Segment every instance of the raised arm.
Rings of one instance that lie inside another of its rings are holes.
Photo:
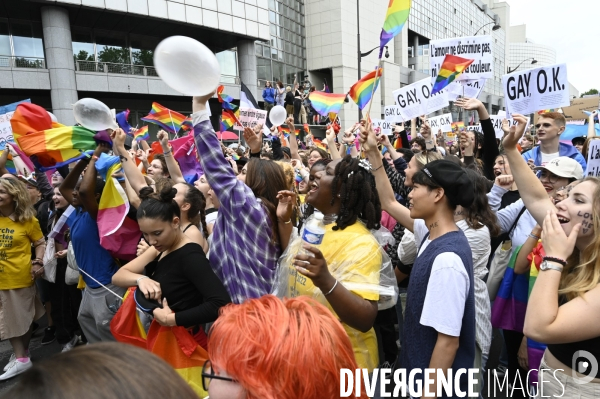
[[[519,188],[519,192],[525,205],[538,224],[541,226],[548,211],[557,211],[542,184],[521,155],[517,149],[517,145],[525,130],[527,123],[527,118],[520,114],[513,114],[513,119],[517,122],[516,126],[511,127],[510,132],[503,141],[505,152],[511,168],[513,177],[516,184]]]
[[[116,129],[113,133],[111,137],[113,141],[113,151],[120,156],[122,166],[128,182],[136,193],[139,193],[142,188],[148,186],[143,175],[136,165],[135,161],[128,151],[125,149],[124,145],[126,136],[124,131],[121,129]]]
[[[293,136],[290,132],[289,149],[290,147],[291,158],[301,160],[301,157],[299,156],[298,149],[298,145],[297,140],[295,136],[295,130],[294,121],[293,117],[289,117],[286,119],[286,123],[291,132],[294,132],[294,138]]]
[[[7,169],[6,168],[6,164],[8,160],[9,150],[6,148],[4,149],[0,155],[0,176],[9,173]]]
[[[71,204],[73,203],[73,192],[77,184],[82,173],[88,165],[90,158],[84,158],[79,161],[71,171],[65,178],[61,184],[59,190],[62,196]]]
[[[108,144],[101,142],[97,147],[93,154],[83,178],[78,193],[82,204],[85,210],[89,213],[93,220],[97,220],[98,208],[98,203],[95,191],[96,188],[97,172],[95,165],[96,160],[100,156],[102,152],[108,151],[110,148]]]
[[[179,166],[174,157],[173,151],[169,144],[168,139],[168,134],[163,130],[159,130],[157,137],[161,145],[169,173],[171,179],[174,184],[179,183],[186,183]]]
[[[385,147],[390,154],[391,157],[394,161],[399,158],[402,158],[402,154],[398,153],[395,149],[393,145],[391,143],[388,136],[384,134],[383,134],[381,135],[380,136],[380,140],[379,140]],[[398,127],[397,125],[395,129],[399,128]]]
[[[588,130],[587,137],[588,139],[596,136],[596,132],[595,128],[594,119],[598,114],[598,110],[594,110],[589,116],[588,119]]]
[[[515,261],[514,272],[516,274],[524,274],[529,272],[531,266],[531,262],[528,257],[537,245],[541,236],[542,230],[540,226],[536,225],[528,237],[524,244],[520,247],[519,252]]]
[[[337,148],[335,140],[336,135],[335,132],[333,125],[329,124],[326,131],[326,138],[330,154],[331,154],[331,158],[332,160],[341,159],[341,157],[338,149]]]
[[[392,217],[406,228],[413,232],[414,225],[414,221],[410,216],[410,211],[405,207],[396,201],[393,190],[383,166],[383,160],[377,148],[377,139],[370,123],[365,126],[360,126],[360,140],[363,149],[367,152],[372,168],[372,173],[376,181],[376,185],[380,200],[382,209],[388,212]]]

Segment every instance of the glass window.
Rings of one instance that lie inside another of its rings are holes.
[[[270,24],[270,32],[271,36],[276,36],[277,34],[277,30],[276,25]]]
[[[158,40],[151,37],[143,36],[131,35],[131,50],[132,64],[138,65],[153,66],[153,62],[154,50],[158,44]]]
[[[216,54],[216,57],[219,63],[221,72],[222,75],[231,76],[238,76],[238,72],[237,55],[236,51],[230,50],[226,50]]]
[[[270,23],[276,23],[276,13],[272,11],[269,11],[269,19]]]
[[[270,57],[270,48],[267,46],[263,46],[263,57],[268,58]]]
[[[88,30],[84,30],[77,28],[72,28],[71,34],[72,38],[72,43],[74,58],[81,61],[95,61],[95,51],[94,44],[92,39],[91,34]]]
[[[280,62],[273,61],[273,80],[277,81],[280,80],[285,83],[285,77],[284,64]]]
[[[255,53],[257,56],[261,56],[262,54],[262,45],[261,45],[257,43],[255,43]]]
[[[5,20],[0,20],[0,56],[11,56],[12,52],[11,51],[9,31],[8,26],[8,22]]]
[[[276,4],[275,0],[269,0],[269,8],[270,10],[274,10],[276,8]]]
[[[96,40],[98,57],[98,61],[103,62],[111,63],[130,64],[130,50],[127,46],[125,37],[121,34],[109,32],[96,33]]]
[[[257,78],[261,80],[272,80],[271,61],[268,59],[258,58],[257,61]]]
[[[273,59],[277,59],[278,57],[278,50],[277,50],[273,48],[271,50],[271,58]]]
[[[42,39],[42,32],[41,25],[29,23],[30,22],[12,22],[11,25],[13,39],[14,55],[18,57],[29,57],[44,58],[43,44]]]

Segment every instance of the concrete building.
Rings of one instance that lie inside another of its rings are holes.
[[[158,76],[153,66],[153,51],[162,38],[174,35],[185,35],[199,40],[216,53],[221,65],[221,81],[226,87],[226,92],[238,99],[240,77],[251,90],[257,91],[256,41],[270,41],[269,0],[74,0],[4,0],[0,8],[0,105],[28,98],[52,111],[63,124],[74,124],[71,104],[84,97],[94,97],[119,110],[131,109],[130,122],[134,127],[147,114],[153,100],[182,113],[191,113],[191,100],[168,87]]]
[[[388,44],[389,57],[383,59],[384,74],[373,104],[371,115],[380,115],[384,105],[393,105],[392,91],[429,76],[429,62],[428,45],[430,40],[467,36],[489,34],[493,37],[494,67],[494,79],[488,80],[480,98],[494,114],[503,106],[501,79],[505,69],[506,47],[506,28],[511,23],[508,3],[492,0],[450,0],[442,2],[434,0],[413,0],[409,20],[401,34]],[[362,57],[359,73],[358,43],[363,54],[379,46],[379,37],[389,1],[385,0],[326,1],[320,0],[306,0],[306,25],[307,65],[311,80],[318,88],[324,80],[332,83],[331,87],[334,92],[343,93],[358,79],[359,74],[363,76],[374,69],[378,62],[378,50]],[[358,112],[356,104],[345,104],[340,116],[345,125],[356,120]],[[444,112],[452,111],[457,116],[458,110],[452,106]],[[492,31],[493,25],[500,25],[499,29]]]

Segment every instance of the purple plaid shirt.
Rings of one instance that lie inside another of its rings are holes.
[[[194,122],[194,138],[205,175],[220,203],[218,214],[214,226],[209,258],[212,268],[228,290],[233,302],[238,304],[249,298],[257,298],[271,292],[278,259],[281,253],[280,247],[271,240],[273,227],[267,212],[250,188],[237,179],[230,165],[223,155],[220,144],[210,122],[206,111],[201,111],[192,115]]]

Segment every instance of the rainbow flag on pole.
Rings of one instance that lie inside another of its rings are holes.
[[[289,135],[290,133],[290,129],[287,127],[285,127],[281,126],[281,131]],[[295,129],[295,134],[297,137],[300,133],[300,131],[299,129]]]
[[[145,117],[141,118],[141,120],[151,123],[156,124],[160,126],[168,132],[175,134],[180,130],[182,125],[186,118],[185,116],[177,112],[171,110],[153,101],[151,112]]]
[[[130,109],[126,109],[126,110],[119,113],[115,116],[117,122],[119,126],[127,135],[131,136],[131,131],[133,128],[128,122],[128,118],[130,113]]]
[[[404,25],[408,19],[411,5],[411,0],[389,0],[389,3],[384,23],[380,37],[380,44],[379,59],[381,59],[384,46],[402,30]]]
[[[309,96],[309,100],[312,106],[317,113],[323,116],[328,116],[328,114],[333,113],[337,114],[339,113],[347,95],[345,94],[341,94],[327,93],[319,91],[312,91]]]
[[[149,139],[148,126],[143,126],[134,133],[134,141],[146,140],[147,141]]]
[[[433,95],[441,91],[451,83],[459,76],[473,63],[474,59],[468,59],[448,54],[445,57],[433,87],[431,95]]]
[[[371,99],[372,94],[376,90],[378,85],[379,79],[383,72],[383,68],[378,68],[368,74],[358,81],[353,85],[348,93],[353,100],[358,106],[361,110],[368,104]]]
[[[223,94],[224,86],[220,85],[217,90],[217,97],[220,104],[221,102],[222,108],[231,110],[235,111],[238,107],[234,104],[232,104],[233,98],[227,94]]]

